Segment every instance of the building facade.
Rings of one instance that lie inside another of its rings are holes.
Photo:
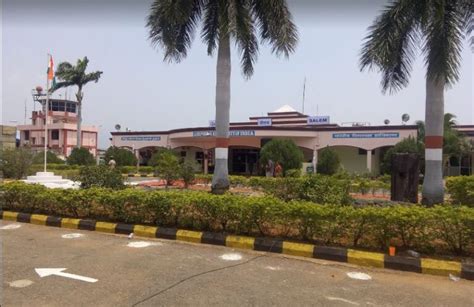
[[[16,137],[17,131],[15,126],[10,126],[0,125],[1,134],[0,135],[0,150],[3,149],[15,148],[16,146],[16,141],[17,143]]]
[[[314,117],[299,113],[287,105],[262,117],[250,117],[248,122],[238,122],[230,124],[229,160],[229,172],[233,174],[254,175],[263,173],[263,167],[258,163],[260,148],[271,139],[292,139],[304,154],[304,171],[313,172],[318,159],[318,153],[322,148],[330,147],[336,151],[341,161],[342,167],[349,172],[378,174],[380,170],[380,164],[386,150],[405,138],[417,136],[417,127],[411,125],[371,126],[359,124],[355,124],[348,126],[341,126],[329,123],[329,118],[324,116]],[[112,132],[112,145],[133,150],[139,159],[141,164],[145,164],[157,148],[171,148],[178,152],[182,159],[192,160],[198,163],[204,173],[212,172],[214,162],[215,130],[212,123],[207,127],[185,128],[166,131],[142,131]]]
[[[76,102],[63,99],[49,99],[49,104],[47,120],[48,120],[48,127],[47,143],[48,149],[63,157],[69,156],[72,150],[77,144],[77,125]],[[41,111],[32,111],[31,124],[27,125],[19,125],[18,129],[20,132],[20,146],[29,146],[36,151],[43,151],[45,142],[45,125],[46,121],[45,100],[45,96],[39,96],[35,98],[43,107]],[[97,153],[98,137],[98,128],[94,126],[82,125],[81,130],[82,147],[87,148],[95,157]]]

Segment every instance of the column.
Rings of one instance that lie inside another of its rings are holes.
[[[313,151],[312,165],[313,167],[313,173],[317,173],[318,154],[318,152],[316,148]]]
[[[367,169],[369,173],[372,173],[372,150],[367,150]]]
[[[204,169],[204,174],[207,175],[208,173],[208,150],[206,149],[204,149],[203,153]]]

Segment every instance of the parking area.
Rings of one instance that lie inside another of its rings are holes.
[[[474,282],[465,280],[453,281],[448,278],[404,272],[363,268],[346,264],[251,251],[235,250],[225,247],[152,239],[132,238],[116,235],[1,221],[0,234],[2,241],[2,273],[3,281],[2,306],[203,306],[216,305],[265,306],[269,305],[370,306],[474,306]]]

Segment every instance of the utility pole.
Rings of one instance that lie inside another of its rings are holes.
[[[306,75],[304,79],[303,90],[302,105],[302,112],[304,115],[305,103],[305,97],[306,81]]]

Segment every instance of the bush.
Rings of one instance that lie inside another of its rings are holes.
[[[105,164],[106,164],[110,163],[108,162],[113,159],[116,163],[116,167],[123,166],[135,166],[137,163],[137,159],[133,153],[129,150],[123,148],[119,148],[114,146],[110,146],[105,153],[104,161],[105,159]]]
[[[190,183],[194,181],[195,177],[196,167],[196,163],[195,163],[191,161],[184,161],[179,167],[179,174],[181,178],[182,178],[184,182],[185,188],[187,188]]]
[[[171,149],[163,148],[159,148],[151,157],[148,161],[148,166],[155,167],[158,165],[160,158],[161,160],[161,155],[167,153],[165,154],[174,155],[177,157],[177,153]]]
[[[384,156],[380,167],[382,174],[391,174],[391,159],[393,154],[398,153],[413,153],[417,154],[421,157],[424,151],[424,147],[422,143],[418,142],[415,138],[411,137],[406,138],[399,142],[393,147],[388,150],[387,151]],[[423,166],[420,167],[423,168]]]
[[[162,226],[214,231],[224,231],[231,234],[260,235],[299,240],[303,239],[314,243],[335,245],[352,246],[386,251],[388,245],[399,246],[400,250],[409,248],[426,253],[442,253],[448,251],[461,255],[474,255],[474,208],[458,206],[437,206],[430,208],[413,205],[409,206],[395,205],[387,207],[367,206],[363,207],[320,205],[305,201],[296,201],[286,202],[270,196],[261,197],[230,195],[214,195],[204,192],[183,190],[177,191],[127,189],[117,190],[98,188],[75,190],[49,189],[39,185],[30,185],[20,182],[0,185],[0,199],[4,210],[38,213],[79,218],[92,218],[117,222],[151,224]]]
[[[310,175],[299,178],[291,178],[275,179],[262,185],[265,192],[286,201],[295,200],[307,200],[315,203],[339,205],[351,203],[349,193],[350,188],[349,181],[336,179],[330,176],[318,175]]]
[[[47,151],[47,162],[49,167],[49,164],[65,164],[65,161],[59,158],[55,153],[51,151]],[[37,153],[34,158],[33,161],[34,164],[43,164],[44,162],[44,151]]]
[[[467,176],[449,177],[446,181],[446,186],[447,190],[450,195],[451,203],[459,205],[459,204],[474,207],[474,175]]]
[[[0,170],[3,174],[3,177],[8,178],[20,179],[27,175],[29,169],[32,164],[33,160],[34,154],[29,148],[25,147],[21,147],[19,148],[10,148],[0,150]]]
[[[121,174],[118,170],[109,168],[108,166],[102,165],[98,165],[94,166],[85,166],[80,168],[79,175],[77,180],[81,182],[81,188],[87,188],[98,187],[105,188],[120,189],[124,188],[123,178]]]
[[[260,152],[260,162],[262,166],[266,166],[271,159],[276,165],[277,163],[281,165],[283,169],[283,174],[285,177],[289,170],[300,169],[302,168],[302,163],[304,158],[303,153],[293,141],[288,139],[274,139],[267,143],[263,146]]]
[[[317,167],[317,173],[328,175],[333,175],[337,173],[340,168],[340,160],[336,152],[332,149],[328,147],[323,149],[319,152]]]
[[[168,151],[162,151],[158,156],[156,163],[156,171],[159,176],[166,181],[166,189],[172,182],[172,181],[179,178],[179,174],[180,168],[179,161],[176,155]]]
[[[70,165],[79,165],[84,166],[97,164],[93,156],[89,151],[87,148],[81,147],[79,148],[74,148],[71,153],[67,159],[67,163]]]

